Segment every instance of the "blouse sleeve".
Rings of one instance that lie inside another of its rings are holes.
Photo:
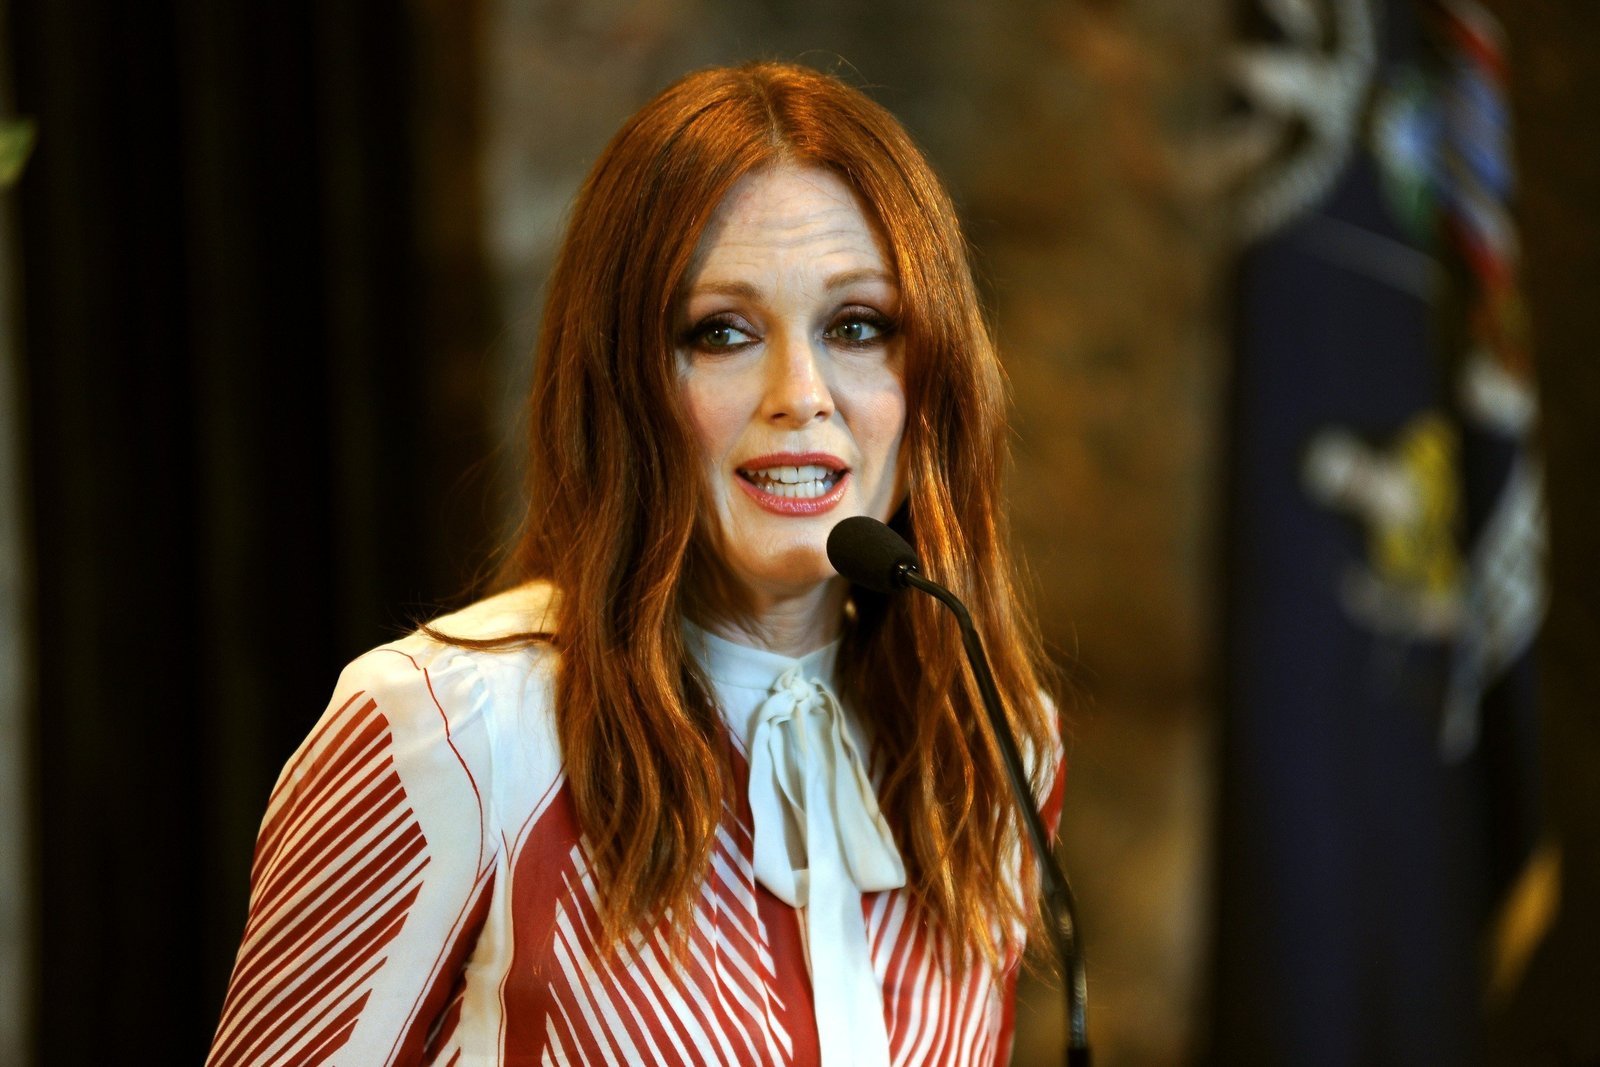
[[[372,651],[346,669],[324,716],[289,762],[272,793],[254,852],[248,919],[208,1064],[412,1064],[422,1061],[429,1035],[481,926],[493,880],[494,844],[488,798],[487,685],[470,655],[454,648],[430,657],[421,642],[409,641]]]

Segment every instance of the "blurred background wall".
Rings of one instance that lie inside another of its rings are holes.
[[[679,0],[217,3],[10,3],[4,4],[5,115],[31,118],[37,142],[4,202],[0,273],[5,579],[5,867],[0,1061],[79,1064],[107,1059],[107,1042],[157,1061],[195,1062],[208,1044],[242,925],[252,838],[276,772],[318,715],[342,662],[466,594],[516,515],[517,415],[545,276],[574,187],[619,121],[673,77],[699,66],[754,57],[796,58],[860,84],[904,121],[950,186],[965,222],[1016,400],[1011,521],[1035,577],[1044,628],[1075,685],[1063,854],[1080,897],[1090,963],[1092,1029],[1101,1064],[1406,1062],[1382,959],[1415,948],[1404,929],[1367,936],[1327,913],[1312,944],[1341,946],[1325,986],[1298,984],[1270,918],[1293,888],[1256,815],[1279,808],[1249,761],[1237,635],[1240,454],[1245,289],[1264,267],[1260,205],[1347,124],[1348,154],[1319,166],[1345,175],[1374,110],[1384,45],[1398,20],[1381,5],[1326,0],[815,4]],[[1523,182],[1515,199],[1543,417],[1552,577],[1537,706],[1545,728],[1534,829],[1559,845],[1526,879],[1527,844],[1500,865],[1436,872],[1440,906],[1463,915],[1465,973],[1428,1011],[1461,1014],[1443,1062],[1591,1063],[1600,1047],[1584,1004],[1594,999],[1595,713],[1594,428],[1598,167],[1585,124],[1600,106],[1600,33],[1592,5],[1498,4]],[[1022,988],[1017,1064],[1058,1062],[1059,992],[1035,981]],[[1281,745],[1255,757],[1353,798],[1392,737],[1356,729],[1375,746],[1301,773]],[[1473,842],[1503,823],[1484,799],[1426,813]],[[1526,955],[1506,957],[1495,938],[1518,884],[1524,901]],[[1262,1024],[1286,996],[1314,1016],[1327,989],[1343,1017]],[[1317,322],[1318,291],[1276,302],[1293,322]],[[1310,554],[1301,568],[1335,589],[1341,563]],[[1341,517],[1328,544],[1360,548],[1362,528]],[[1493,1002],[1482,991],[1505,958],[1514,964]],[[1241,65],[1250,47],[1301,63]],[[1300,187],[1301,212],[1336,192]],[[1358,1037],[1309,1047],[1321,1028]]]

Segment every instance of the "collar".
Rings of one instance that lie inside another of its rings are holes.
[[[806,677],[817,678],[833,686],[840,639],[836,639],[820,648],[797,658],[735,642],[712,633],[685,619],[681,625],[688,647],[708,679],[720,685],[755,690],[765,695],[778,677],[798,666]]]

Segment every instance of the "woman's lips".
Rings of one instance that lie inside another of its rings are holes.
[[[776,453],[752,458],[737,467],[738,484],[757,505],[774,514],[804,516],[826,512],[838,504],[846,491],[850,472],[840,458],[824,453]]]

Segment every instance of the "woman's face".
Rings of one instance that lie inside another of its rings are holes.
[[[827,535],[838,520],[858,514],[886,520],[903,497],[898,459],[906,413],[898,323],[899,289],[882,240],[850,189],[829,170],[783,165],[747,175],[731,189],[700,240],[677,318],[680,379],[698,442],[725,553],[725,564],[761,607],[815,591],[835,575],[824,554]]]

